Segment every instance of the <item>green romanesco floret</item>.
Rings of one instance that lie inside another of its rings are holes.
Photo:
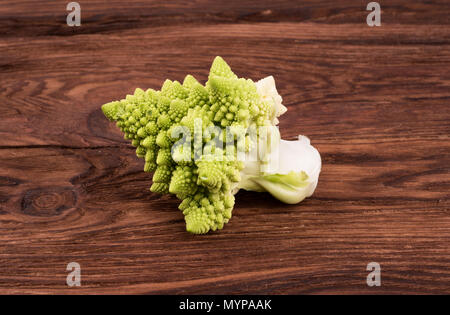
[[[212,230],[222,229],[231,217],[234,204],[234,193],[240,188],[258,190],[264,185],[270,188],[266,181],[274,181],[272,177],[267,177],[265,182],[256,182],[254,173],[245,172],[245,163],[236,158],[237,148],[243,148],[247,153],[255,147],[255,139],[245,135],[246,129],[273,125],[280,108],[285,108],[280,104],[277,108],[275,100],[259,91],[262,87],[257,85],[251,80],[237,77],[225,61],[220,57],[216,57],[212,64],[207,83],[203,85],[191,75],[186,76],[183,82],[165,80],[160,91],[136,89],[133,95],[127,95],[125,99],[108,103],[102,106],[102,111],[109,120],[114,121],[124,134],[124,138],[130,140],[132,145],[136,147],[136,155],[144,159],[144,172],[153,172],[153,182],[150,191],[163,194],[170,193],[182,201],[178,208],[184,213],[187,231],[197,234],[202,234]],[[224,127],[234,127],[236,138],[230,137],[223,132]],[[283,175],[276,177],[277,181],[283,180]],[[230,143],[233,154],[229,154]],[[245,180],[240,184],[243,175]],[[226,142],[227,149],[223,148]]]
[[[217,57],[212,64],[208,81],[204,87],[191,75],[186,76],[182,84],[176,81],[165,80],[160,91],[136,89],[133,95],[129,95],[123,100],[109,103],[102,106],[103,113],[111,120],[116,121],[117,125],[136,148],[136,155],[145,159],[144,171],[154,172],[151,192],[175,194],[182,202],[180,208],[185,215],[187,230],[193,233],[205,233],[211,230],[221,229],[230,218],[234,203],[233,191],[240,179],[240,172],[243,168],[243,162],[229,159],[222,148],[217,148],[209,142],[215,139],[220,142],[226,140],[221,132],[214,131],[215,126],[222,127],[237,125],[247,128],[251,124],[261,125],[269,124],[270,105],[259,97],[255,85],[251,80],[239,79],[221,57]],[[173,154],[171,149],[175,141],[171,135],[176,126],[189,128],[190,138],[193,148],[184,153],[179,150]],[[195,133],[195,122],[199,118],[201,134]],[[209,149],[210,155],[200,156],[204,149]],[[195,151],[195,143],[200,151]]]

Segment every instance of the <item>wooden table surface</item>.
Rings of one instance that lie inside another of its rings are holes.
[[[450,293],[450,1],[381,1],[381,28],[366,25],[366,1],[206,1],[81,1],[81,27],[66,26],[66,1],[7,1],[0,6],[0,293],[48,293],[69,294],[90,293],[261,294],[340,293]],[[189,73],[205,81],[211,61],[217,54],[225,58],[239,76],[257,79],[273,74],[288,111],[279,121],[283,138],[292,139],[299,134],[307,135],[322,154],[323,166],[315,196],[297,205],[285,205],[264,194],[239,191],[232,221],[222,230],[202,236],[188,234],[176,198],[149,193],[151,178],[120,131],[101,114],[100,105],[131,92],[137,87],[158,89],[166,78],[181,80]],[[66,265],[72,261],[81,265],[81,287],[66,286]],[[381,287],[368,287],[366,265],[372,261],[381,264]]]

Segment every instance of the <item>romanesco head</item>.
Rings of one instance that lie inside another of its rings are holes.
[[[182,201],[179,207],[185,216],[186,228],[191,233],[202,234],[212,230],[222,229],[231,217],[234,204],[233,190],[239,182],[243,163],[226,154],[223,144],[228,141],[223,131],[225,127],[240,127],[244,130],[251,126],[261,126],[270,124],[270,118],[273,114],[270,103],[259,95],[254,82],[248,79],[238,78],[224,60],[220,57],[216,57],[211,67],[207,83],[203,85],[191,75],[186,76],[182,84],[177,81],[166,80],[160,91],[136,89],[133,95],[128,95],[125,99],[108,103],[102,106],[103,112],[108,119],[117,123],[125,138],[130,140],[132,145],[136,147],[136,154],[145,160],[144,171],[153,173],[153,183],[150,189],[153,192],[174,194]],[[236,141],[235,146],[242,145],[248,150],[254,145],[248,136],[240,144]],[[178,127],[187,130],[187,134],[176,133]]]

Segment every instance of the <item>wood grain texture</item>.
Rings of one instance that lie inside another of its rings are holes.
[[[370,28],[365,23],[367,1],[171,1],[82,1],[82,27],[70,28],[65,23],[67,1],[7,1],[0,8],[0,293],[57,293],[61,294],[98,293],[224,293],[281,294],[322,293],[450,293],[450,6],[448,1],[382,1],[382,27]],[[115,126],[103,117],[99,105],[131,92],[137,87],[158,88],[166,78],[181,80],[188,72],[205,81],[212,58],[217,55],[223,56],[239,76],[257,79],[273,74],[289,112],[280,119],[282,137],[292,139],[299,133],[307,135],[322,154],[323,166],[318,187],[313,197],[297,205],[284,205],[265,194],[239,192],[233,217],[223,230],[203,236],[188,235],[175,198],[150,194],[151,177],[142,171],[143,165]],[[82,267],[82,287],[66,287],[66,265],[75,260]],[[382,266],[382,287],[366,286],[366,265],[373,260]]]

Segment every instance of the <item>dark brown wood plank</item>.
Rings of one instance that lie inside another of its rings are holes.
[[[345,1],[276,1],[173,1],[170,5],[160,1],[94,1],[82,6],[82,27],[69,29],[65,23],[65,1],[51,1],[8,1],[0,7],[0,272],[0,293],[283,293],[450,293],[450,123],[450,37],[448,1],[382,2],[382,28],[369,28],[365,23],[365,2]],[[289,112],[279,120],[283,137],[292,139],[299,134],[307,134],[323,156],[323,170],[314,196],[298,205],[284,205],[265,194],[239,192],[232,220],[222,230],[202,236],[188,235],[176,198],[149,193],[152,177],[142,171],[143,165],[115,126],[106,120],[99,109],[102,104],[130,93],[137,87],[157,89],[166,78],[181,80],[188,72],[205,81],[212,58],[222,54],[238,75],[258,79],[273,74]],[[82,287],[66,287],[66,265],[75,260],[82,266]],[[382,287],[366,286],[366,265],[373,260],[382,265]]]
[[[83,33],[113,32],[119,30],[145,28],[151,26],[164,25],[201,24],[269,22],[273,23],[284,22],[311,22],[336,24],[364,22],[367,15],[366,7],[369,2],[365,1],[344,0],[338,1],[324,0],[318,1],[314,0],[298,1],[287,0],[269,1],[235,0],[219,1],[205,0],[187,1],[177,0],[168,2],[163,0],[143,1],[128,1],[114,0],[110,1],[94,0],[82,2],[83,28],[75,30],[66,26],[66,6],[68,2],[64,0],[46,0],[37,2],[30,0],[23,1],[7,1],[0,8],[0,35],[15,37],[19,36],[68,35]],[[416,24],[449,25],[450,4],[447,0],[417,1],[411,2],[400,0],[380,1],[383,12],[383,22],[390,24]]]
[[[299,205],[287,206],[268,197],[248,192],[239,193],[234,217],[224,230],[203,236],[193,236],[186,233],[181,213],[176,210],[177,200],[148,193],[150,177],[141,171],[142,163],[132,156],[133,151],[125,147],[101,149],[38,149],[0,150],[0,162],[10,171],[2,179],[1,251],[0,268],[8,271],[0,283],[5,292],[71,292],[64,284],[64,268],[68,261],[78,261],[83,267],[83,285],[80,292],[122,293],[126,292],[145,293],[226,293],[231,291],[241,293],[284,293],[371,292],[364,282],[365,264],[373,260],[379,261],[386,269],[382,292],[441,292],[448,289],[448,249],[450,219],[447,189],[431,185],[446,178],[439,166],[435,171],[439,178],[420,172],[401,177],[395,174],[407,174],[411,170],[425,169],[423,160],[408,163],[398,163],[390,176],[384,173],[391,162],[377,162],[376,167],[370,168],[371,162],[325,164],[321,183],[314,198]],[[325,144],[319,148],[325,152],[331,149]],[[52,165],[52,172],[47,171],[42,165]],[[426,184],[428,193],[420,193]]]
[[[103,118],[98,105],[133,92],[136,87],[159,88],[166,78],[182,80],[187,72],[205,81],[212,58],[218,53],[227,59],[239,75],[258,79],[271,74],[275,75],[280,92],[291,111],[281,119],[281,130],[290,137],[301,131],[316,138],[316,133],[331,133],[324,125],[337,124],[330,137],[341,136],[350,125],[354,133],[363,132],[369,136],[376,135],[381,126],[385,128],[403,128],[408,134],[433,132],[448,133],[448,114],[435,110],[449,99],[449,73],[438,71],[450,61],[449,47],[450,28],[442,29],[431,26],[383,26],[383,30],[371,29],[365,25],[329,25],[281,23],[275,28],[273,24],[201,26],[157,28],[121,32],[115,35],[84,35],[68,38],[41,38],[13,41],[1,38],[3,70],[0,74],[0,106],[11,120],[0,124],[3,145],[61,145],[70,146],[103,145],[111,143],[111,132],[117,140],[119,132]],[[317,128],[311,131],[312,126],[293,128],[294,133],[284,126],[310,123],[307,116]],[[54,116],[60,117],[65,124],[53,124]],[[24,47],[40,53],[31,55]],[[430,94],[424,87],[433,91],[436,95]],[[332,101],[333,106],[325,106]]]

